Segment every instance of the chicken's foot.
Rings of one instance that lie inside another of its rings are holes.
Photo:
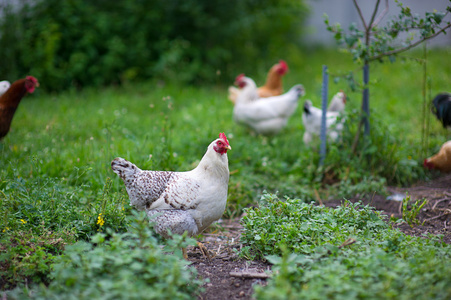
[[[211,260],[211,257],[209,253],[207,248],[200,242],[197,242],[197,246],[203,255],[203,256],[209,258],[207,259]]]

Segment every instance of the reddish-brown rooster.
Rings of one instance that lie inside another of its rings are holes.
[[[257,89],[258,97],[263,98],[281,95],[283,91],[282,77],[288,72],[288,66],[286,62],[280,59],[279,63],[272,66],[267,75],[267,78],[265,84]],[[240,89],[232,86],[228,88],[229,94],[229,100],[235,104],[237,99],[238,95],[241,91]]]
[[[424,162],[424,167],[428,168],[429,169],[436,169],[442,172],[447,173],[451,172],[451,141],[446,141],[442,146],[438,153],[429,158],[425,159]]]
[[[34,93],[35,88],[39,86],[38,80],[32,76],[27,76],[26,78],[15,81],[4,94],[0,96],[0,140],[9,132],[11,123],[16,110],[20,102],[24,96],[28,93]]]

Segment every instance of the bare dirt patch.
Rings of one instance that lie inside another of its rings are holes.
[[[210,260],[202,256],[201,252],[195,248],[188,248],[189,259],[202,278],[208,278],[209,282],[204,285],[205,291],[200,295],[199,299],[207,300],[212,299],[218,300],[225,299],[252,299],[253,289],[256,284],[265,285],[267,280],[263,278],[270,270],[271,266],[265,261],[249,261],[238,258],[237,254],[241,246],[239,239],[242,228],[238,219],[224,220],[205,234],[202,241],[212,256]],[[388,191],[393,194],[409,195],[412,202],[421,199],[427,199],[427,203],[420,212],[418,216],[419,224],[412,227],[404,223],[398,226],[401,231],[410,235],[420,236],[426,233],[430,233],[435,235],[442,234],[444,242],[451,244],[451,175],[443,175],[435,179],[427,182],[420,182],[407,188],[388,187]],[[402,218],[402,201],[387,200],[386,196],[374,194],[363,198],[357,195],[351,201],[363,200],[363,204],[369,204],[384,214],[398,218]],[[340,199],[325,202],[326,206],[335,207],[344,202]]]
[[[263,285],[267,283],[265,277],[270,268],[270,264],[263,261],[249,261],[239,258],[237,254],[242,245],[239,240],[242,228],[240,224],[240,218],[228,220],[222,220],[215,228],[210,230],[210,233],[205,233],[202,241],[204,245],[209,251],[211,259],[204,257],[198,248],[188,248],[188,259],[197,270],[200,277],[210,279],[204,286],[205,291],[198,299],[251,299],[254,285],[258,284]]]

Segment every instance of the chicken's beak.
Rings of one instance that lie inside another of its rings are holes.
[[[231,146],[229,145],[228,144],[226,148],[229,150],[232,150]]]

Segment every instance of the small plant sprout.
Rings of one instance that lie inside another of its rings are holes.
[[[427,202],[427,200],[425,199],[420,199],[416,200],[414,204],[411,205],[410,210],[408,206],[410,200],[410,196],[406,196],[403,200],[402,207],[402,219],[408,223],[412,228],[414,224],[418,224],[419,222],[417,218],[418,215]]]

